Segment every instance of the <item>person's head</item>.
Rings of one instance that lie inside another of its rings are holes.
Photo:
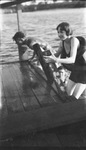
[[[19,31],[20,32],[16,32],[14,36],[11,38],[17,43],[15,44],[22,45],[23,41],[25,37],[25,34],[23,32]]]
[[[73,34],[71,33],[73,33],[71,28],[69,24],[70,23],[64,22],[63,22],[59,24],[56,29],[58,33],[59,38],[62,40],[64,40],[71,35]]]

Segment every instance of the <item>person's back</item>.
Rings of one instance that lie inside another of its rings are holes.
[[[47,42],[42,39],[35,37],[26,37],[23,43],[24,44],[26,44],[29,48],[33,49],[33,45],[37,43],[37,45],[38,43],[40,47],[44,50],[50,50],[51,48],[51,47]]]
[[[76,61],[75,64],[80,65],[86,65],[86,61],[84,56],[83,56],[86,52],[86,42],[85,38],[81,36],[80,36],[75,37],[79,40],[80,45],[77,51]]]

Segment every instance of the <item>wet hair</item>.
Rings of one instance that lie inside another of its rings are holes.
[[[60,23],[57,27],[56,30],[58,30],[59,26],[61,31],[65,31],[67,36],[68,36],[73,34],[73,32],[69,24],[70,23],[64,22]]]
[[[11,38],[16,41],[18,38],[24,38],[25,36],[25,34],[23,32],[19,31],[20,32],[16,32],[15,35]]]

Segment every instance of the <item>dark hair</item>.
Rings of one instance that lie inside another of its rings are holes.
[[[19,31],[18,33],[17,31],[13,37],[13,40],[15,40],[15,42],[17,38],[24,38],[25,36],[23,32]]]
[[[64,22],[60,23],[57,27],[56,29],[57,31],[60,26],[60,30],[62,31],[65,31],[67,36],[72,35],[73,32],[69,24],[70,23]]]

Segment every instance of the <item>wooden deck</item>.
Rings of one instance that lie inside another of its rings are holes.
[[[45,129],[49,129],[73,123],[80,121],[86,120],[86,99],[83,99],[77,100],[71,97],[67,97],[64,95],[59,94],[58,89],[57,91],[56,85],[53,84],[52,86],[48,84],[46,78],[41,70],[32,65],[27,62],[22,62],[24,63],[17,63],[5,64],[1,66],[2,68],[0,73],[1,77],[1,82],[0,86],[1,90],[0,109],[0,140],[6,139],[7,138],[14,137],[20,135],[24,135],[28,133],[33,133],[37,131],[41,131]]]

